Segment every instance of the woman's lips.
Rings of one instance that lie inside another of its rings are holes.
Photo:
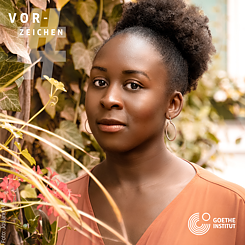
[[[124,127],[125,129],[125,125],[124,123],[120,121],[115,119],[110,119],[104,118],[102,119],[97,122],[98,124],[99,129],[104,132],[117,132],[123,129]]]
[[[126,126],[122,125],[110,125],[102,124],[98,124],[99,129],[104,132],[117,132],[121,130]]]

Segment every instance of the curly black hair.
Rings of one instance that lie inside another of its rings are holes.
[[[170,91],[177,90],[184,94],[192,90],[196,89],[197,81],[208,68],[208,64],[211,59],[211,55],[215,54],[215,48],[212,43],[212,37],[208,25],[209,20],[198,7],[192,5],[188,5],[182,0],[138,0],[137,3],[129,3],[125,4],[121,20],[117,24],[113,34],[108,41],[112,38],[123,33],[129,33],[135,35],[139,35],[151,42],[161,55],[166,66],[169,76]]]

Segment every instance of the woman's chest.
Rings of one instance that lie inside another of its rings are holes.
[[[123,193],[117,192],[111,193],[122,214],[129,241],[133,244],[136,244],[151,225],[153,225],[155,220],[180,192],[182,188],[153,189],[145,192],[141,193],[133,192]],[[114,229],[121,233],[121,228],[115,214],[107,201],[104,196],[97,193],[96,195],[90,195],[90,199],[94,213],[95,217],[101,220],[110,226]],[[103,227],[99,226],[100,233],[104,237],[109,237],[113,239],[118,239],[114,236],[111,233]],[[104,239],[105,245],[114,245],[116,241],[111,241],[108,239]]]
[[[211,183],[199,178],[195,178],[186,188],[171,201],[172,197],[159,192],[157,198],[150,194],[147,198],[137,195],[127,195],[120,192],[118,197],[114,198],[122,213],[129,239],[133,244],[142,245],[178,245],[183,244],[194,245],[198,244],[221,245],[243,245],[245,240],[244,235],[244,212],[239,214],[238,209],[239,203],[235,196],[228,189],[217,187]],[[114,228],[122,235],[122,231],[114,214],[104,195],[99,193],[90,193],[90,199],[86,193],[78,208],[103,221]],[[125,244],[103,238],[103,240],[88,233],[92,240],[76,232],[67,229],[65,235],[58,235],[59,244],[76,244],[91,245],[95,244],[104,245],[120,245]],[[90,220],[83,217],[84,221],[94,230],[98,233],[101,232],[102,237],[109,237],[119,240],[106,230],[102,228]],[[217,217],[235,218],[236,224],[230,228],[226,225],[218,226],[215,221]],[[161,202],[161,198],[168,200],[169,204]],[[227,193],[232,194],[232,198],[227,198]],[[162,206],[155,205],[160,202]]]

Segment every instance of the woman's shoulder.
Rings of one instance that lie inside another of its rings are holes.
[[[72,190],[72,193],[77,194],[79,193],[80,194],[87,190],[89,182],[89,174],[84,171],[80,176],[66,183],[68,188]]]
[[[242,199],[244,204],[245,204],[245,189],[241,186],[239,185],[223,179],[221,178],[209,171],[196,164],[192,163],[191,163],[195,169],[197,173],[197,175],[202,181],[200,182],[205,183],[212,187],[212,190],[215,194],[215,192],[228,193],[232,193],[238,198]]]

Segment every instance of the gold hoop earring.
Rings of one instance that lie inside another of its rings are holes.
[[[92,134],[92,132],[90,132],[87,130],[86,123],[88,123],[88,119],[86,119],[85,122],[85,130],[86,130],[88,134]]]
[[[169,122],[167,124],[165,131],[166,136],[169,141],[174,141],[177,135],[177,132],[175,124],[172,122],[171,118],[170,116]],[[168,135],[168,131],[167,130],[170,123],[174,128],[175,134],[173,139],[170,139]]]

